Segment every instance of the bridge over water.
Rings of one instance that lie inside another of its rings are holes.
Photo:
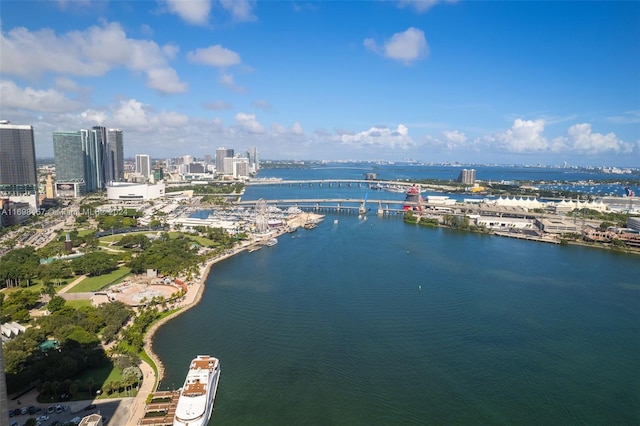
[[[378,189],[382,189],[388,186],[396,188],[407,188],[417,183],[402,180],[398,181],[378,180],[352,179],[327,179],[305,180],[256,179],[248,181],[247,186],[296,186],[341,187],[375,187]],[[454,186],[419,184],[421,188],[430,188],[442,190],[447,190],[458,189]]]
[[[447,213],[458,214],[476,214],[486,216],[533,218],[544,216],[544,214],[529,212],[523,208],[499,206],[481,203],[461,203],[451,204],[420,202],[406,202],[402,200],[373,200],[345,198],[315,198],[311,199],[275,199],[263,200],[269,205],[284,209],[295,207],[305,211],[328,212],[361,213],[372,211],[385,215],[404,214],[405,206],[425,212],[435,214],[443,214]],[[254,207],[258,200],[240,200],[233,205]]]

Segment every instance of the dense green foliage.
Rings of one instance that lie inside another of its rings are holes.
[[[219,246],[231,246],[235,242],[235,238],[229,234],[226,230],[222,228],[218,228],[203,226],[195,226],[194,230],[204,237],[215,242]]]
[[[38,276],[42,281],[46,283],[51,282],[55,284],[59,284],[63,282],[67,279],[73,277],[73,271],[69,262],[62,260],[55,260],[48,264],[40,264],[38,272]]]
[[[110,303],[99,308],[88,306],[76,309],[65,306],[63,298],[55,297],[50,302],[58,307],[49,314],[33,320],[35,326],[27,328],[26,332],[16,337],[4,345],[4,357],[9,393],[37,384],[43,393],[57,398],[61,394],[74,394],[82,389],[90,387],[87,383],[79,383],[72,379],[83,371],[111,364],[106,354],[100,347],[100,333],[104,342],[113,338],[132,314],[131,309],[119,302]],[[31,292],[20,290],[10,294],[2,307],[2,316],[6,314],[5,310],[15,304],[31,304],[35,296],[26,294]],[[52,344],[45,350],[39,346],[45,341]]]
[[[30,320],[29,310],[34,308],[38,305],[38,301],[40,297],[39,293],[35,291],[23,289],[19,289],[6,294],[2,294],[3,297],[0,300],[0,322],[2,323],[14,321],[21,322],[26,322]]]
[[[71,263],[71,267],[76,274],[81,275],[96,276],[105,274],[117,269],[118,265],[117,257],[101,252],[93,252],[87,254],[84,256],[73,259]]]
[[[204,195],[211,194],[215,195],[224,194],[240,194],[244,188],[244,184],[236,182],[212,182],[205,185],[196,185],[182,186],[166,187],[166,193],[193,190],[194,195]]]
[[[194,245],[192,241],[182,235],[174,239],[169,238],[169,235],[165,233],[162,237],[155,240],[141,253],[131,259],[128,265],[133,273],[141,273],[149,269],[156,269],[160,274],[171,275],[177,275],[186,270],[196,268],[198,263],[203,260],[197,254],[198,249]]]
[[[104,230],[118,229],[125,228],[129,228],[137,226],[137,221],[136,217],[132,216],[131,217],[118,214],[119,215],[109,214],[102,214],[96,217],[99,229]]]
[[[4,280],[6,287],[29,286],[37,274],[39,263],[39,257],[36,253],[33,247],[27,247],[14,249],[5,254],[0,260],[0,279]]]
[[[572,215],[576,217],[590,219],[603,220],[601,221],[610,223],[609,227],[610,226],[616,226],[623,227],[627,225],[629,215],[627,213],[613,212],[601,212],[596,210],[584,208],[582,209],[575,209],[567,215]]]
[[[129,234],[122,237],[116,244],[125,248],[131,248],[143,250],[147,249],[151,244],[151,242],[147,236],[143,234]]]

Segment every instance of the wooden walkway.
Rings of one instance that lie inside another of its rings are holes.
[[[179,392],[175,391],[161,391],[157,392],[154,392],[151,402],[145,406],[145,416],[137,422],[139,425],[172,426],[177,403],[179,396]]]

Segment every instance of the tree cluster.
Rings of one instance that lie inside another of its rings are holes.
[[[118,261],[116,256],[111,255],[100,252],[93,252],[80,257],[76,258],[71,261],[71,267],[76,275],[81,275],[96,276],[106,274],[118,268]]]
[[[29,286],[31,282],[36,276],[39,264],[39,257],[36,253],[34,248],[30,246],[25,248],[14,249],[5,254],[0,260],[0,277],[4,282],[6,287]]]
[[[35,384],[41,385],[41,392],[57,397],[61,394],[73,394],[83,388],[83,384],[74,383],[74,378],[84,371],[108,365],[109,361],[104,350],[99,346],[99,342],[113,339],[132,314],[131,309],[119,302],[110,303],[99,308],[89,306],[76,309],[66,306],[63,298],[55,297],[51,301],[56,307],[50,314],[33,320],[33,326],[4,345],[4,360],[9,392],[15,392]],[[21,290],[11,294],[10,298],[29,299],[21,303],[27,303],[33,295],[24,295],[32,292]],[[55,342],[53,348],[44,349],[41,344],[47,341]],[[3,315],[8,304],[15,302],[8,299],[2,306]],[[19,292],[24,293],[19,297],[13,295]]]
[[[196,268],[198,263],[202,260],[197,254],[198,249],[194,245],[193,241],[183,236],[172,239],[165,233],[162,237],[155,240],[141,253],[131,259],[128,265],[133,273],[141,273],[149,269],[155,269],[160,273],[166,275],[177,275],[186,270]]]

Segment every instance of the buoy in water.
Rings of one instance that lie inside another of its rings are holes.
[[[420,292],[421,290],[422,292],[422,288],[421,285],[418,286]]]

